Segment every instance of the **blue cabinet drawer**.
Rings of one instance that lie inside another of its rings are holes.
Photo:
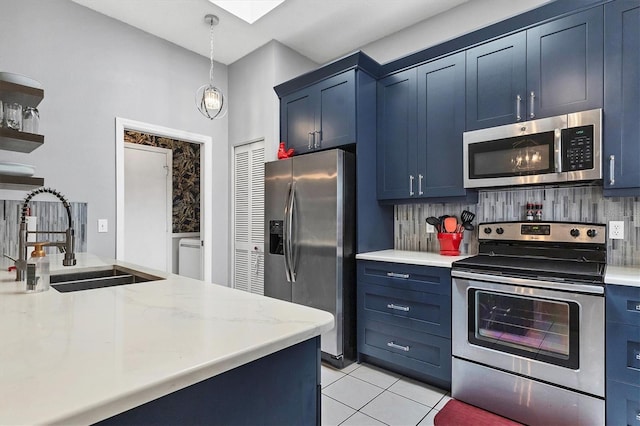
[[[383,285],[395,288],[408,290],[423,291],[438,294],[447,295],[451,295],[451,281],[449,268],[423,266],[415,265],[373,261],[358,261],[358,281],[372,284]]]
[[[610,380],[607,380],[606,397],[606,424],[612,426],[623,425],[636,426],[640,426],[640,386],[635,386]]]
[[[640,385],[640,327],[617,323],[608,322],[606,330],[607,370],[607,378],[622,382]]]
[[[437,294],[408,290],[404,290],[385,286],[374,285],[360,282],[358,288],[358,302],[360,318],[381,321],[413,330],[425,332],[447,338],[451,338],[451,299],[449,295]]]
[[[382,322],[367,320],[359,325],[359,349],[361,353],[372,356],[417,372],[422,375],[430,376],[450,384],[451,376],[451,340],[436,336],[387,324]]]
[[[615,322],[638,326],[640,326],[640,287],[636,287],[612,285],[607,285],[605,290],[606,300],[606,313],[608,322]]]

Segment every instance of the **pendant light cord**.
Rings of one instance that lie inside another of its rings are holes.
[[[210,85],[213,86],[213,72],[214,68],[213,49],[213,27],[214,29],[213,19],[211,19],[210,22]]]

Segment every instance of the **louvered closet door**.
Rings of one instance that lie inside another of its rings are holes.
[[[234,266],[233,279],[233,286],[238,289],[263,295],[264,291],[264,258],[263,254],[264,244],[264,141],[234,147],[234,237],[233,262]]]

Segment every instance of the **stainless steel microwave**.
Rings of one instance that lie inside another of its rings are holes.
[[[473,188],[543,184],[602,179],[601,153],[602,149],[601,125],[602,121],[602,109],[596,109],[574,113],[463,133],[463,148],[464,188]]]

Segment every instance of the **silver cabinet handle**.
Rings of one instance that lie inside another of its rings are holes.
[[[402,350],[406,352],[410,351],[410,347],[408,346],[399,345],[392,341],[387,343],[387,346],[393,348]]]
[[[419,189],[418,193],[419,195],[423,195],[422,185],[423,175],[421,174],[419,174]]]
[[[396,305],[392,303],[388,304],[387,303],[387,308],[401,311],[408,312],[410,311],[410,307],[406,306]]]
[[[316,137],[314,134],[314,147],[316,148],[320,148],[321,146],[321,131],[316,131],[315,134],[317,134],[317,139],[316,141]]]
[[[522,118],[521,115],[521,103],[522,99],[519,93],[516,97],[516,121],[520,122]]]
[[[310,151],[313,147],[314,142],[312,142],[312,138],[314,138],[314,132],[308,132],[308,148]]]
[[[535,114],[534,110],[535,106],[535,93],[532,91],[531,90],[530,97],[530,118],[535,118]]]
[[[407,279],[411,276],[408,274],[404,274],[391,272],[387,272],[387,275],[388,277],[397,278]]]
[[[615,183],[615,155],[610,155],[609,159],[610,163],[610,174],[609,179],[610,177],[610,184],[612,187]]]
[[[410,196],[414,196],[413,185],[414,180],[414,176],[412,175],[409,176],[410,184],[410,189],[409,194]]]

